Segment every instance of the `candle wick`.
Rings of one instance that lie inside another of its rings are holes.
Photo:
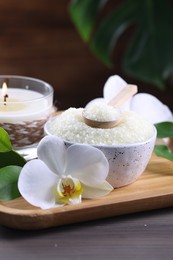
[[[10,97],[6,94],[5,96],[4,94],[4,104],[5,106],[7,102],[7,98]]]

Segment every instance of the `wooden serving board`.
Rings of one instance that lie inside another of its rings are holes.
[[[173,206],[173,163],[165,159],[157,157],[153,155],[146,170],[140,178],[132,184],[122,188],[116,189],[107,196],[96,200],[83,200],[82,204],[74,205],[68,205],[63,207],[44,210],[31,206],[22,198],[11,201],[0,201],[0,224],[11,228],[24,229],[41,229],[73,223],[99,219],[131,213]]]

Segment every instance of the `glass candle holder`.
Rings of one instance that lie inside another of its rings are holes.
[[[3,127],[7,131],[10,136],[10,139],[13,145],[13,148],[17,150],[26,156],[31,153],[29,148],[36,147],[38,143],[44,135],[44,125],[50,116],[54,112],[53,101],[53,89],[51,85],[41,80],[33,78],[20,76],[6,75],[1,75],[0,78],[0,127]]]

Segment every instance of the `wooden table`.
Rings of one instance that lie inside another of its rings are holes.
[[[4,227],[0,227],[0,259],[5,259],[9,260],[13,259],[58,259],[65,260],[70,259],[74,260],[79,259],[102,260],[112,259],[155,260],[163,260],[173,259],[173,209],[169,208],[140,213],[131,214],[124,216],[109,218],[104,220],[100,220],[77,224],[70,225],[37,231],[22,231],[9,229]]]
[[[107,260],[112,259],[119,260],[124,259],[143,260],[173,260],[173,164],[165,159],[159,158],[153,155],[149,164],[145,172],[135,183],[114,191],[109,196],[97,201],[85,201],[80,205],[72,206],[44,211],[37,209],[32,209],[32,206],[22,203],[20,198],[18,202],[1,202],[0,207],[0,221],[1,225],[11,226],[14,229],[11,229],[0,226],[0,259],[15,260],[40,259],[81,260],[98,260]],[[42,230],[33,230],[38,227]],[[78,223],[83,220],[86,222]]]

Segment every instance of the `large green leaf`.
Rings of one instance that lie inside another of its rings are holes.
[[[16,152],[12,150],[12,151],[0,153],[0,168],[11,165],[15,165],[23,167],[25,165],[26,161],[21,155]]]
[[[173,138],[173,122],[160,122],[162,123],[155,124],[155,126],[157,130],[157,137],[159,138],[163,138],[168,137]]]
[[[10,138],[8,134],[4,129],[0,127],[0,168],[11,165],[24,166],[24,165],[26,162],[26,161],[20,154],[13,150],[12,144],[11,143]]]
[[[144,81],[149,82],[157,86],[161,89],[164,89],[166,79],[173,73],[173,50],[172,52],[173,40],[172,28],[173,26],[173,5],[170,1],[156,0],[146,0],[141,2],[137,24],[138,22],[138,28],[135,33],[132,41],[124,57],[123,66],[126,71],[131,75],[139,79]]]
[[[163,122],[155,124],[155,126],[157,130],[157,138],[173,138],[173,122]],[[154,151],[157,156],[165,158],[169,160],[173,161],[173,153],[171,151],[170,147],[166,145],[155,145],[154,150]]]
[[[4,129],[0,127],[0,152],[8,152],[12,150],[12,143],[11,145],[10,139],[8,134]]]
[[[99,26],[96,30],[91,41],[91,48],[98,58],[100,58],[103,62],[109,66],[113,65],[111,58],[112,53],[120,37],[126,30],[134,21],[137,15],[135,10],[138,10],[139,2],[140,1],[128,0],[124,5],[119,8],[119,9],[112,12],[101,22]]]
[[[17,182],[18,184],[18,179],[21,169],[21,167],[15,166],[6,166],[8,167],[1,168],[0,171],[0,200],[11,200],[16,198],[20,196],[21,196],[19,192]]]
[[[154,151],[157,156],[165,158],[171,161],[173,161],[173,154],[166,145],[155,145],[154,150]]]
[[[154,84],[161,89],[164,89],[166,80],[173,75],[173,53],[172,49],[173,43],[173,36],[172,32],[173,24],[173,4],[168,0],[130,0],[122,1],[122,5],[110,12],[104,17],[97,21],[98,14],[100,13],[99,4],[100,1],[79,0],[71,2],[70,11],[76,26],[82,35],[87,35],[83,38],[91,39],[89,43],[93,52],[107,65],[112,65],[112,53],[116,45],[123,33],[132,26],[134,26],[132,36],[127,44],[127,48],[123,56],[122,67],[126,73],[137,79]],[[88,2],[87,8],[85,12],[86,2]],[[95,8],[94,14],[92,12],[92,8]]]
[[[88,41],[94,25],[96,21],[98,15],[101,10],[104,7],[105,3],[109,0],[81,0],[76,0],[70,3],[69,9],[71,17],[79,32],[84,41]]]

